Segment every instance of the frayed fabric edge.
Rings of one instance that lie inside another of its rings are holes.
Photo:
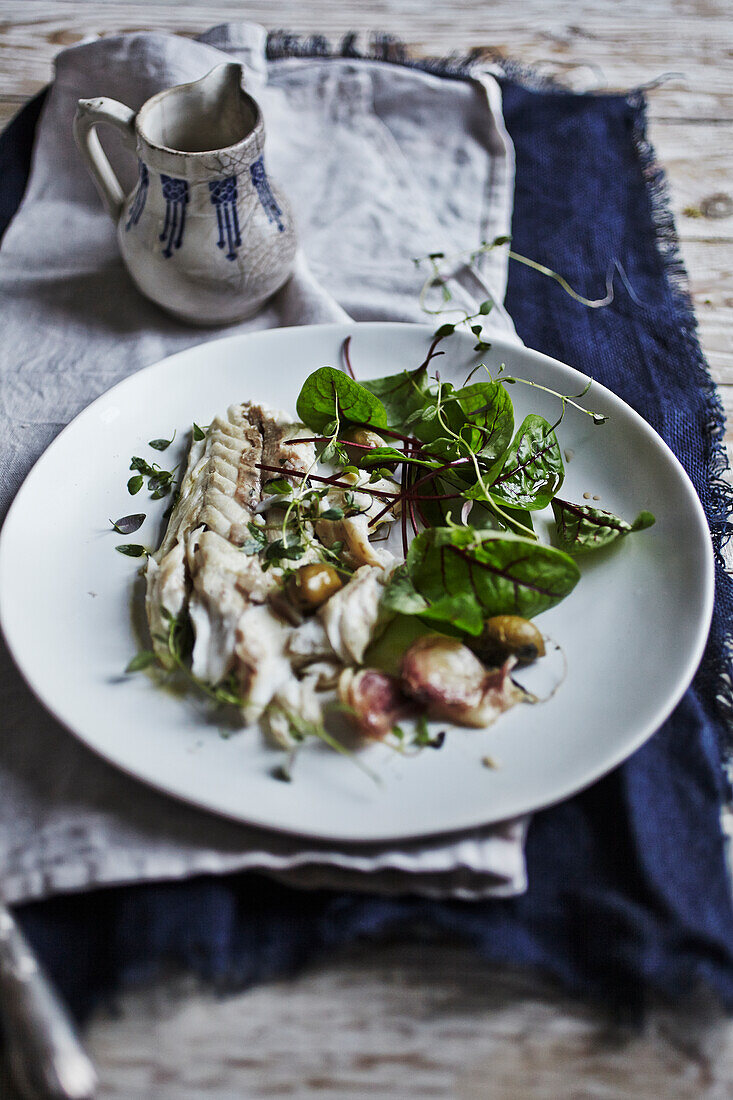
[[[722,402],[697,336],[697,324],[689,284],[674,220],[667,176],[660,164],[647,134],[647,98],[642,88],[629,93],[627,100],[635,112],[633,138],[648,196],[658,251],[680,321],[680,335],[686,344],[696,372],[696,379],[705,401],[708,452],[705,459],[709,474],[709,493],[707,515],[716,562],[716,588],[727,586],[733,603],[733,578],[725,562],[724,551],[733,534],[733,485],[726,477],[731,467],[724,444],[726,420]],[[733,624],[722,624],[723,654],[713,658],[708,649],[703,660],[703,674],[708,673],[708,683],[713,679],[714,695],[727,736],[723,749],[728,759],[729,775],[733,760]]]

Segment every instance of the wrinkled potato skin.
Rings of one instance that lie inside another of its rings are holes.
[[[472,651],[457,639],[436,635],[427,635],[416,640],[408,649],[403,659],[401,670],[401,684],[406,693],[426,708],[429,717],[445,719],[463,725],[479,728],[489,725],[505,710],[519,700],[520,695],[507,674],[514,658],[509,658],[501,668],[487,670]]]
[[[338,689],[340,701],[350,708],[352,722],[360,735],[371,740],[380,740],[387,736],[400,717],[410,710],[409,703],[402,694],[399,683],[394,677],[375,669],[362,669],[358,671],[347,667],[342,673],[339,680]]]
[[[472,643],[472,647],[479,657],[487,663],[495,665],[501,664],[507,657],[514,656],[518,664],[526,665],[545,655],[545,649],[543,637],[537,628],[531,621],[515,615],[501,615],[487,619],[482,634]]]

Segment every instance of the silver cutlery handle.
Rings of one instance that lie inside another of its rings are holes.
[[[18,1090],[26,1100],[92,1100],[96,1092],[97,1080],[93,1065],[81,1046],[70,1017],[40,969],[38,962],[9,911],[0,904],[0,1009],[6,1041],[7,1058]]]

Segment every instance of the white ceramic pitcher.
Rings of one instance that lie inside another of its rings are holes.
[[[288,278],[294,262],[296,238],[288,204],[266,173],[263,155],[265,133],[258,104],[241,89],[241,65],[225,62],[197,81],[155,94],[137,113],[110,98],[79,100],[73,134],[105,205],[117,226],[118,244],[131,276],[141,292],[178,318],[199,325],[228,324],[252,315]],[[139,181],[126,198],[94,131],[101,122],[114,126],[139,160]]]

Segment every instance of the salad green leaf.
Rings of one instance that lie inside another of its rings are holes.
[[[520,536],[466,527],[429,528],[417,535],[410,546],[405,564],[395,572],[383,599],[384,609],[445,623],[469,634],[479,635],[485,618],[501,614],[515,614],[531,618],[556,604],[572,591],[579,578],[579,570],[572,558],[562,551]]]
[[[397,374],[364,381],[362,385],[381,402],[385,410],[390,428],[403,425],[408,416],[422,407],[427,393],[427,382],[428,376],[426,366],[413,371],[404,371]]]
[[[381,401],[363,386],[336,368],[323,367],[312,373],[306,380],[300,392],[296,405],[297,413],[302,422],[315,431],[328,431],[335,422],[339,424],[346,421],[358,424],[368,424],[378,429],[388,427],[387,413]]]
[[[650,511],[642,511],[631,524],[610,512],[590,506],[579,505],[560,499],[554,499],[552,505],[556,526],[557,540],[562,550],[575,555],[586,553],[605,547],[625,535],[651,527],[655,522],[655,518]]]
[[[560,448],[553,428],[543,417],[536,414],[529,414],[520,425],[501,470],[491,486],[491,495],[496,499],[518,509],[536,510],[545,508],[559,490],[564,480],[564,468]],[[481,491],[469,494],[481,499]]]
[[[430,405],[435,403],[433,398],[423,407],[429,416],[420,420],[415,426],[415,434],[427,444],[449,437],[459,436],[463,443],[462,453],[467,454],[467,447],[475,454],[491,462],[503,456],[511,442],[514,425],[514,418],[512,402],[506,390],[498,381],[474,383],[459,389],[446,392],[447,386],[442,387],[440,409],[433,417]]]

